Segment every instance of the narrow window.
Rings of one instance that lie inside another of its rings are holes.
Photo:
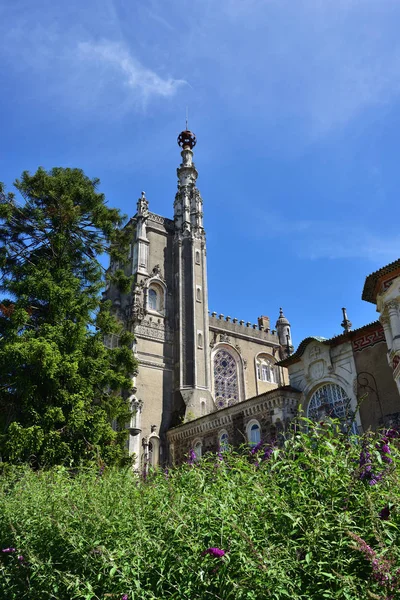
[[[200,459],[202,455],[202,444],[199,440],[194,446],[194,452],[196,456],[196,459]]]
[[[219,445],[220,451],[226,451],[228,448],[229,443],[228,442],[228,433],[225,431],[221,433],[219,437]]]
[[[156,311],[157,309],[157,293],[154,289],[150,288],[148,294],[148,305],[150,310],[152,310]]]
[[[197,302],[201,302],[201,288],[202,287],[198,286],[196,288],[196,300]]]
[[[248,437],[250,445],[254,446],[260,442],[261,438],[260,426],[256,423],[254,423],[250,428],[249,432],[248,433]]]
[[[200,252],[197,250],[196,249],[195,256],[195,260],[196,264],[200,264]]]
[[[202,349],[203,347],[203,338],[202,333],[198,333],[198,348]]]

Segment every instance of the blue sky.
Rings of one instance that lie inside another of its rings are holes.
[[[209,310],[254,322],[261,313],[277,319],[280,305],[291,322],[295,345],[308,335],[331,336],[341,332],[341,307],[345,305],[355,328],[376,319],[374,307],[360,300],[365,276],[399,257],[400,237],[398,222],[400,91],[400,3],[396,0],[87,0],[0,1],[1,120],[0,179],[8,185],[25,169],[33,171],[38,167],[73,166],[82,168],[90,176],[100,178],[109,203],[131,216],[142,189],[146,191],[151,211],[170,217],[176,188],[176,168],[181,160],[175,137],[183,129],[187,104],[189,108],[189,125],[198,137],[195,158],[204,205],[208,250]]]

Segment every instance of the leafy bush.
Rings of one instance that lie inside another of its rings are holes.
[[[0,480],[0,597],[10,599],[117,599],[121,600],[164,599],[192,600],[197,599],[329,599],[400,598],[399,472],[397,432],[392,431],[350,440],[330,426],[326,429],[317,426],[308,433],[295,433],[279,448],[260,445],[255,448],[206,457],[197,464],[189,457],[188,463],[173,469],[149,473],[145,480],[129,470],[92,468],[71,473],[62,466],[45,472],[34,472],[24,468],[6,470]]]

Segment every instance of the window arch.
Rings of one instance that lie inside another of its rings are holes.
[[[225,348],[221,348],[214,354],[214,395],[216,403],[218,409],[237,403],[239,399],[238,368],[237,362],[232,354]]]
[[[163,286],[157,282],[151,282],[148,289],[147,294],[147,309],[152,312],[163,314],[165,307],[165,291]]]
[[[277,369],[273,360],[269,356],[265,355],[259,355],[256,359],[256,365],[257,379],[264,382],[274,383],[278,383]]]
[[[229,443],[229,438],[228,434],[226,430],[222,430],[219,434],[219,447],[220,451],[225,451],[228,449]]]
[[[160,452],[160,441],[158,437],[154,435],[149,438],[149,444],[148,448],[149,456],[149,464],[153,467],[154,467],[158,466],[159,462]]]
[[[357,427],[354,421],[354,412],[351,408],[351,401],[343,388],[336,384],[328,383],[319,387],[312,395],[308,404],[307,411],[307,415],[311,420],[320,421],[327,417],[340,419],[344,423],[349,421],[353,421],[352,432],[357,434]]]
[[[261,430],[259,422],[255,420],[251,420],[247,425],[247,436],[249,444],[253,446],[257,445],[261,440]]]
[[[202,455],[202,442],[201,440],[197,440],[194,444],[193,449],[196,456],[196,460],[200,459]]]

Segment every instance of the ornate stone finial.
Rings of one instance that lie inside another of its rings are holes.
[[[193,149],[197,142],[196,137],[194,133],[188,130],[185,130],[180,133],[177,139],[177,142],[180,147],[184,149],[188,148]]]
[[[282,325],[289,325],[289,321],[288,320],[284,315],[282,307],[280,307],[279,311],[280,309],[279,317],[276,324],[277,326]]]
[[[343,315],[343,320],[341,324],[342,327],[344,328],[345,332],[349,332],[351,330],[352,324],[348,318],[346,310],[347,309],[343,307],[342,309]]]
[[[141,191],[141,196],[138,200],[137,205],[137,215],[146,217],[148,214],[148,206],[149,204],[144,191]]]

